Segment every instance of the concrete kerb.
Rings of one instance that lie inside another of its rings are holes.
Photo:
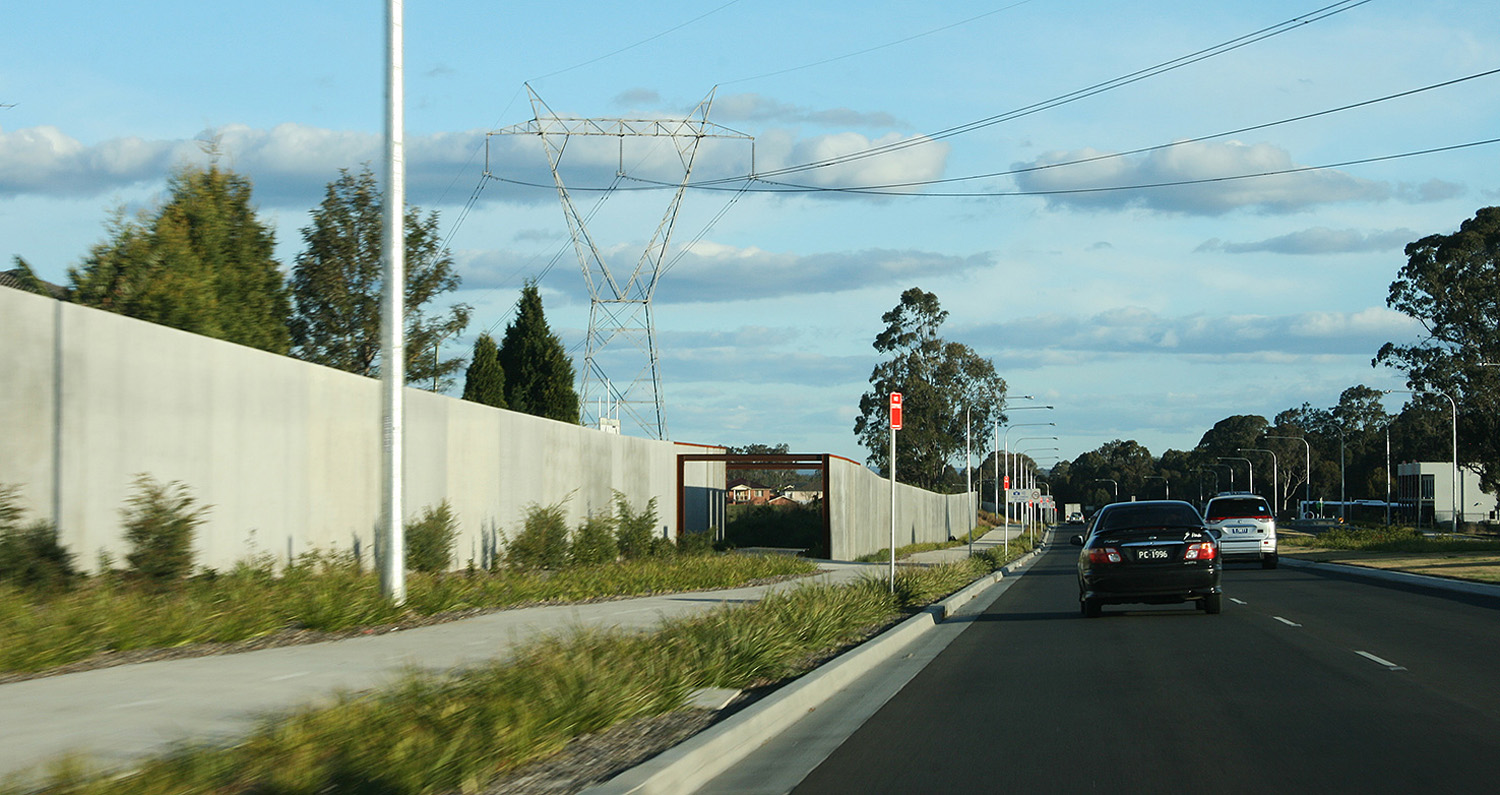
[[[1494,585],[1398,571],[1393,571],[1349,564],[1326,563],[1282,556],[1279,560],[1281,565],[1317,570],[1402,585],[1434,590],[1442,590],[1473,595],[1500,598],[1500,585]]]
[[[1013,575],[1040,554],[1040,548],[984,577],[832,661],[686,741],[604,783],[584,790],[585,795],[672,795],[694,791],[753,752],[758,747],[879,664],[890,659],[1009,574]]]

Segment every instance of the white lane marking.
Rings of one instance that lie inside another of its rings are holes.
[[[1246,602],[1230,596],[1230,601],[1240,605],[1247,605]]]
[[[1285,618],[1278,616],[1273,616],[1274,619],[1282,623],[1292,627],[1301,627],[1302,625]]]
[[[1393,671],[1404,671],[1408,669],[1389,661],[1383,659],[1369,652],[1356,650],[1355,653],[1375,663],[1383,666]]]
[[[305,671],[292,673],[268,678],[266,681],[273,682],[283,681],[308,675],[311,672]]]

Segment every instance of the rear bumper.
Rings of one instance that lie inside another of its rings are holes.
[[[1219,565],[1196,567],[1166,567],[1143,569],[1091,569],[1080,572],[1080,599],[1089,599],[1104,603],[1150,602],[1170,602],[1201,598],[1210,594],[1221,593]]]
[[[1232,561],[1252,560],[1257,561],[1276,556],[1277,552],[1277,544],[1274,538],[1268,539],[1254,539],[1239,541],[1221,540],[1220,553],[1222,559]]]

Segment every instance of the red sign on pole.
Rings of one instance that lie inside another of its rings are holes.
[[[902,426],[902,393],[896,392],[890,394],[890,426],[891,430],[900,430]]]
[[[1010,487],[1010,479],[1009,475],[1005,475],[1003,479],[1004,488],[1009,489]]]

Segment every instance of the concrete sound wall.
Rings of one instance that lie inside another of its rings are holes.
[[[94,568],[102,551],[121,563],[126,550],[120,518],[137,474],[186,485],[199,504],[211,506],[196,540],[198,563],[221,569],[253,555],[271,554],[282,560],[313,550],[355,550],[370,560],[380,510],[381,406],[379,381],[175,329],[0,287],[0,483],[19,486],[28,518],[50,518],[81,567]],[[404,500],[409,519],[447,498],[460,523],[454,565],[485,564],[499,537],[514,536],[530,507],[564,503],[572,527],[590,514],[610,512],[615,492],[623,493],[637,511],[656,498],[660,529],[677,536],[677,454],[715,452],[718,448],[616,435],[408,388],[405,393]],[[847,559],[888,547],[890,528],[889,482],[850,459],[831,457],[829,503],[833,558]],[[972,527],[973,513],[964,495],[937,495],[902,484],[898,497],[898,545],[958,536]],[[696,462],[684,466],[685,531],[701,531],[723,521],[724,464]]]
[[[380,509],[381,408],[379,381],[208,338],[11,289],[0,289],[0,483],[20,486],[29,517],[51,518],[80,565],[92,568],[102,550],[120,562],[125,552],[120,516],[138,473],[187,485],[200,503],[212,506],[196,540],[199,564],[220,569],[256,553],[286,558],[314,549],[371,551]],[[573,526],[589,513],[610,511],[616,490],[639,511],[656,497],[662,531],[676,535],[677,451],[705,452],[704,448],[616,435],[407,388],[405,395],[406,454],[404,496],[409,518],[448,498],[461,524],[454,565],[480,561],[497,534],[514,535],[530,506],[565,502]],[[699,464],[686,469],[687,485],[723,491],[723,465]]]
[[[890,547],[891,525],[891,497],[889,480],[848,459],[831,457],[829,467],[831,558],[839,560],[848,560]],[[906,484],[898,484],[896,498],[896,546],[925,542],[940,542],[968,533],[975,525],[975,513],[971,495],[963,494],[945,495],[932,493]]]

